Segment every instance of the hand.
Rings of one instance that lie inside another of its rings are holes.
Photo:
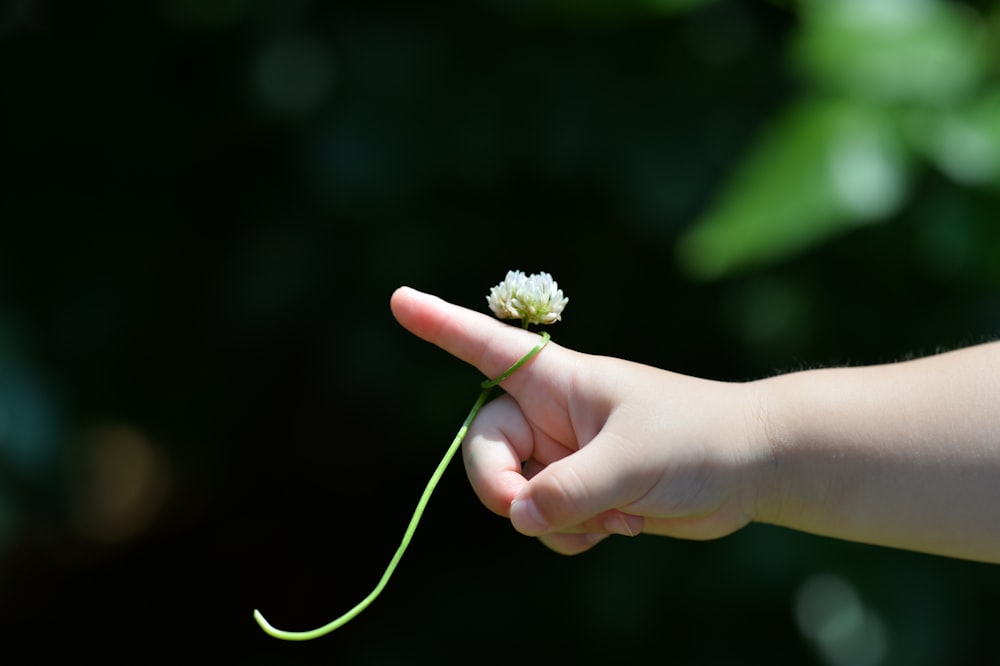
[[[558,553],[575,554],[586,550],[610,534],[636,535],[640,532],[705,540],[727,535],[752,521],[760,488],[771,466],[769,449],[754,416],[754,396],[752,386],[696,379],[626,361],[574,352],[551,341],[537,356],[501,384],[507,393],[486,405],[472,425],[462,450],[472,488],[487,508],[510,519],[516,530],[539,539]],[[391,310],[407,330],[475,366],[489,378],[497,376],[539,342],[537,335],[404,286],[392,295]]]

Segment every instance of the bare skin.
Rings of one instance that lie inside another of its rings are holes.
[[[866,367],[801,371],[746,383],[712,382],[614,358],[584,354],[552,343],[501,385],[507,393],[483,407],[462,447],[470,483],[486,508],[510,519],[515,529],[564,554],[582,553],[610,534],[655,534],[688,539],[711,539],[728,535],[755,520],[837,538],[1000,564],[1000,343],[985,344],[914,361]],[[391,296],[392,313],[407,330],[478,368],[487,377],[497,376],[536,344],[539,336],[404,286]]]

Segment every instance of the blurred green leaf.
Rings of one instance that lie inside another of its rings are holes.
[[[880,220],[896,211],[905,197],[909,179],[909,154],[898,132],[892,114],[880,108],[870,108],[843,100],[814,100],[797,105],[776,120],[736,168],[733,177],[704,216],[680,240],[677,249],[682,266],[693,276],[712,279],[742,267],[781,259],[858,224]]]
[[[941,104],[960,98],[979,83],[985,71],[985,33],[982,22],[965,6],[933,0],[809,0],[801,4],[803,26],[795,45],[794,60],[811,79],[830,90],[871,100]]]
[[[960,108],[943,111],[929,111],[919,114],[909,127],[910,140],[943,172],[959,184],[974,186],[1000,183],[1000,89],[994,89]]]

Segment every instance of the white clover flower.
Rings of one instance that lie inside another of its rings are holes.
[[[551,324],[561,319],[561,314],[568,301],[550,274],[543,272],[527,276],[521,271],[508,271],[504,281],[492,288],[487,298],[488,305],[493,313],[499,318],[521,319],[525,327],[529,324]]]

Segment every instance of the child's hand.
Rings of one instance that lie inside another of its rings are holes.
[[[1000,562],[1000,341],[901,363],[795,372],[741,384],[696,379],[621,360],[578,353],[552,343],[502,384],[508,393],[487,405],[474,422],[464,446],[466,468],[475,491],[488,508],[510,518],[515,528],[566,554],[582,552],[608,534],[649,533],[696,539],[719,538],[755,520],[838,538],[990,562]],[[412,332],[495,377],[536,345],[538,336],[404,287],[393,295],[392,308],[399,321]]]
[[[753,388],[748,384],[728,384],[692,378],[621,360],[578,353],[550,342],[545,349],[501,385],[508,392],[485,406],[473,424],[463,446],[466,468],[474,490],[488,509],[510,518],[517,531],[539,538],[555,551],[568,554],[580,553],[611,533],[631,535],[643,532],[697,539],[721,537],[742,527],[754,518],[755,502],[771,467],[770,454],[754,415]],[[391,307],[398,321],[413,333],[479,368],[489,379],[500,374],[536,344],[539,336],[408,288],[401,288],[392,296]]]

